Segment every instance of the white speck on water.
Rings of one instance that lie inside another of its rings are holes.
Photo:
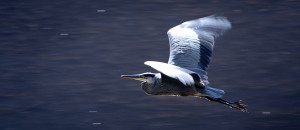
[[[70,34],[67,33],[60,33],[61,36],[66,36]]]
[[[91,110],[87,112],[94,113],[99,112],[95,110]]]
[[[92,125],[101,125],[103,123],[97,122],[96,123],[92,123]]]
[[[106,10],[97,10],[97,12],[102,13],[106,12]]]
[[[270,115],[271,113],[272,112],[268,112],[266,111],[261,113],[264,115]]]
[[[236,12],[242,12],[242,10],[238,9],[236,9],[232,11]]]
[[[259,9],[259,11],[264,12],[269,11],[269,9]]]
[[[50,27],[44,27],[40,29],[49,30],[53,28]]]

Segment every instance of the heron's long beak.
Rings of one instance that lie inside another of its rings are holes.
[[[122,78],[132,79],[135,80],[139,80],[139,81],[143,79],[143,76],[139,74],[135,74],[131,75],[121,75]]]

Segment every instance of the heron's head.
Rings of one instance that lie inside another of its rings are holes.
[[[155,76],[156,74],[155,73],[147,72],[145,73],[138,74],[128,75],[121,75],[122,78],[133,79],[133,80],[137,80],[150,83],[154,82]]]

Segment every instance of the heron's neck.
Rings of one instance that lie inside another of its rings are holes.
[[[150,84],[146,82],[142,82],[141,86],[144,91],[148,94],[151,94],[152,90],[154,86],[154,84]]]
[[[160,73],[156,74],[156,76],[150,80],[146,81],[147,82],[142,82],[142,89],[148,94],[152,94],[152,92],[153,88],[159,84],[161,77],[160,78]]]

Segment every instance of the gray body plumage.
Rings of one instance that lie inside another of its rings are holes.
[[[194,88],[196,87],[194,86],[187,87],[179,81],[164,75],[164,74],[157,73],[156,75],[160,75],[161,76],[156,76],[155,80],[152,82],[142,82],[141,85],[142,89],[148,94],[153,95],[157,95],[174,96],[196,96],[197,92]]]
[[[223,90],[218,89],[207,86],[209,85],[201,84],[195,84],[191,86],[187,86],[182,83],[179,81],[173,78],[171,78],[161,73],[157,73],[153,81],[151,82],[142,82],[141,85],[142,89],[148,94],[151,95],[155,95],[174,96],[190,96],[201,97],[210,96],[215,98],[219,98],[223,96],[224,92]]]

